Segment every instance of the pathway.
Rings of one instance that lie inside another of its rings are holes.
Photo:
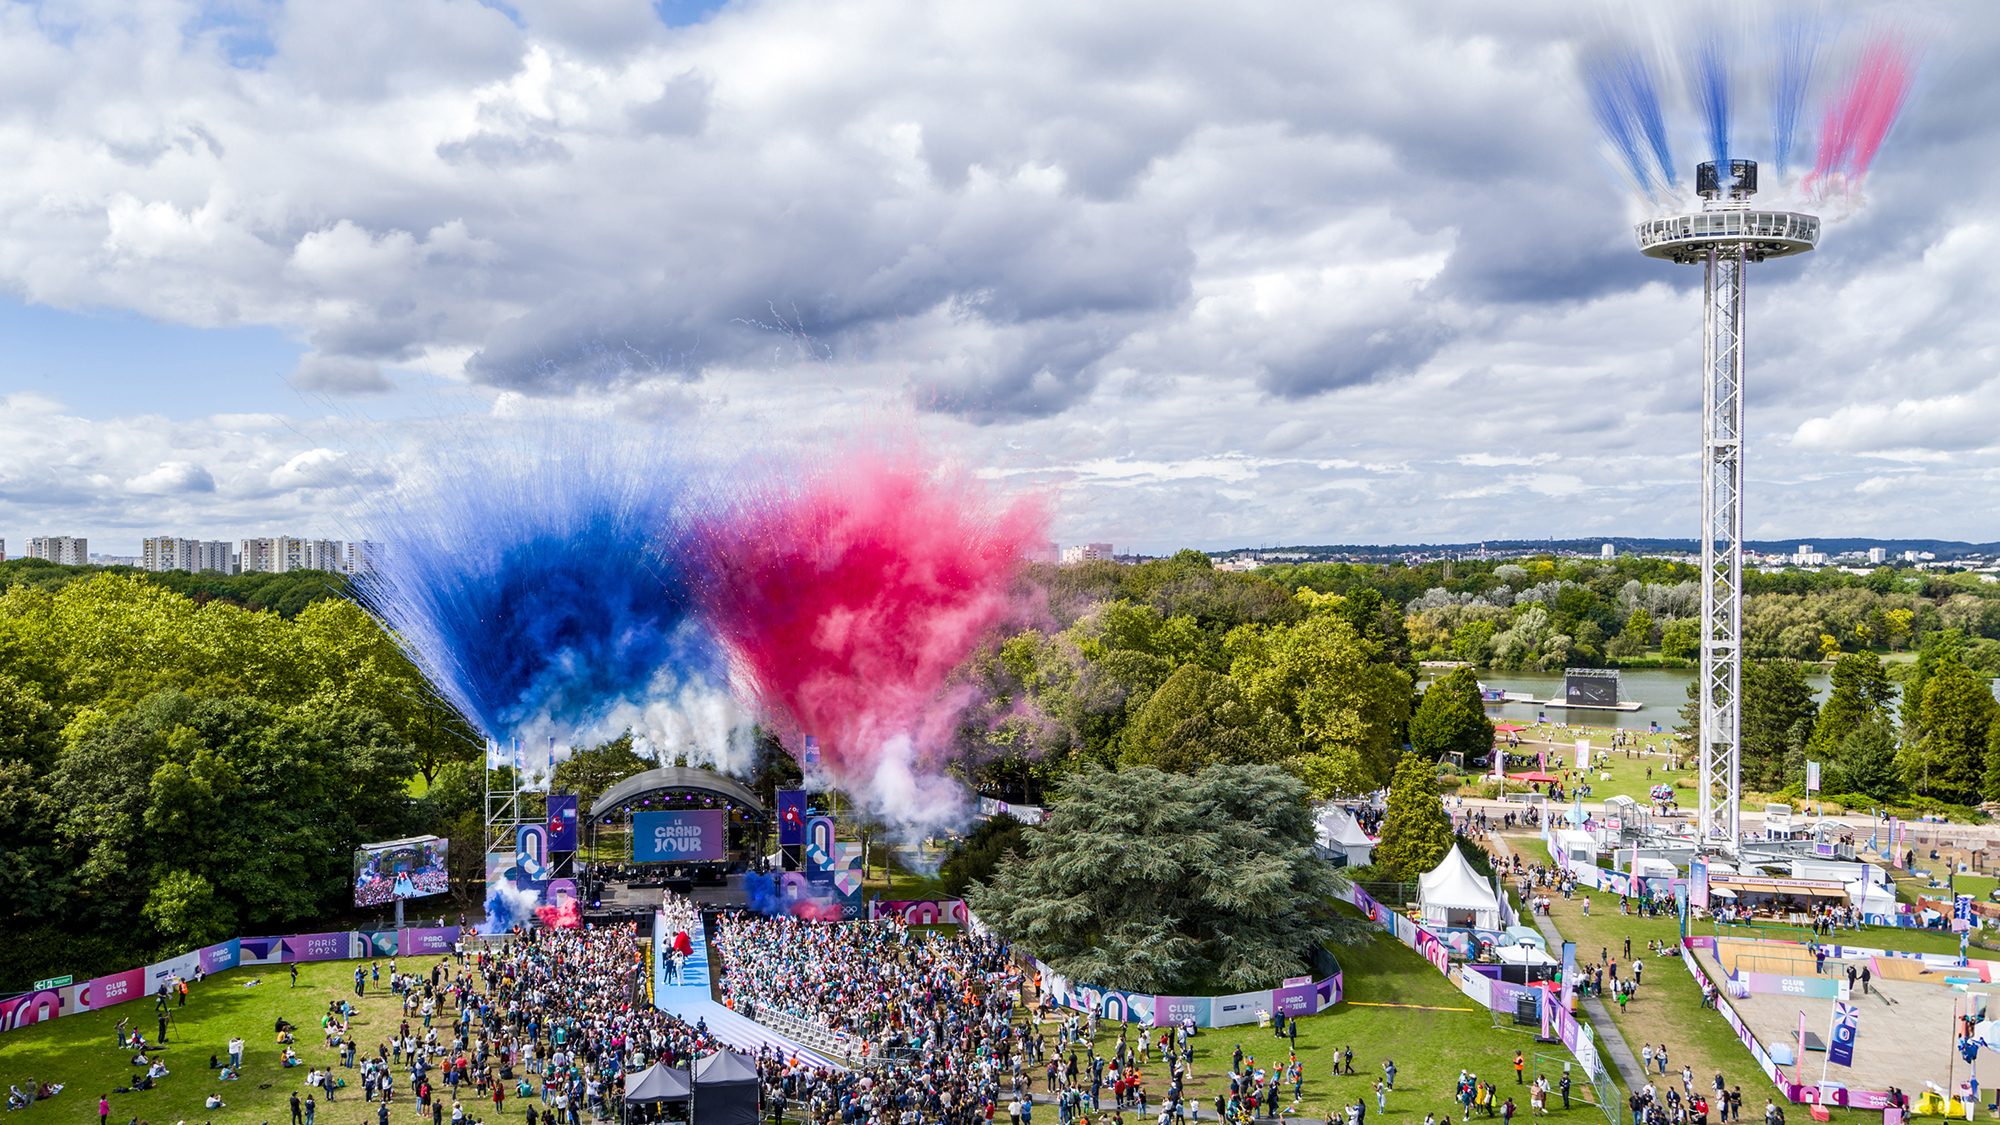
[[[1638,1060],[1630,1050],[1601,1000],[1579,994],[1580,1005],[1590,1018],[1602,1052],[1618,1069],[1629,1090],[1640,1090],[1648,1079]],[[1552,950],[1559,951],[1565,940],[1549,917],[1531,913],[1536,926],[1550,942]],[[1489,833],[1488,838],[1503,857],[1512,854],[1504,837],[1497,833]]]

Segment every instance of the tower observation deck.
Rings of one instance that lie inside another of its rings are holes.
[[[1648,257],[1704,267],[1704,403],[1701,478],[1702,560],[1698,756],[1700,774],[1696,830],[1698,846],[1735,852],[1740,843],[1742,570],[1745,435],[1743,427],[1744,325],[1748,264],[1812,251],[1819,238],[1820,219],[1802,213],[1754,209],[1750,201],[1758,187],[1755,161],[1734,160],[1725,171],[1712,161],[1698,165],[1696,186],[1704,204],[1699,212],[1649,220],[1635,227],[1640,250]]]

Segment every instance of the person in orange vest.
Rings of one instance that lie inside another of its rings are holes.
[[[1517,1084],[1523,1084],[1523,1079],[1525,1064],[1524,1054],[1519,1050],[1517,1050],[1513,1065],[1516,1072]]]

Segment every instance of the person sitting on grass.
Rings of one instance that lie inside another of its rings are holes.
[[[285,1068],[295,1067],[302,1064],[297,1056],[294,1049],[290,1046],[286,1046],[281,1061],[281,1066]]]
[[[225,1081],[234,1081],[240,1079],[240,1074],[238,1068],[233,1065],[225,1065],[218,1076],[218,1080]]]
[[[169,1071],[162,1061],[155,1059],[148,1070],[148,1077],[156,1079],[169,1075]]]
[[[212,1093],[205,1098],[205,1108],[211,1110],[222,1108],[226,1108],[226,1104],[222,1098],[217,1094]]]

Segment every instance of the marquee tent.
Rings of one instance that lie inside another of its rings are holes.
[[[662,1062],[657,1062],[645,1070],[625,1075],[625,1101],[633,1102],[685,1101],[690,1097],[691,1091],[688,1071],[668,1067]]]
[[[747,1056],[724,1050],[696,1061],[692,1069],[692,1079],[696,1092],[693,1116],[693,1125],[757,1125],[759,1118],[759,1079],[755,1068]]]
[[[1419,901],[1424,920],[1448,927],[1469,927],[1497,930],[1503,925],[1499,903],[1490,885],[1475,872],[1461,852],[1455,846],[1448,849],[1442,862],[1433,870],[1419,877]]]
[[[1365,866],[1372,862],[1372,848],[1374,844],[1351,816],[1338,806],[1328,805],[1319,812],[1316,819],[1316,842],[1323,851],[1338,856],[1344,856],[1348,865]]]
[[[1851,904],[1864,915],[1883,915],[1894,916],[1898,911],[1897,900],[1892,890],[1865,880],[1858,880],[1844,885]]]

